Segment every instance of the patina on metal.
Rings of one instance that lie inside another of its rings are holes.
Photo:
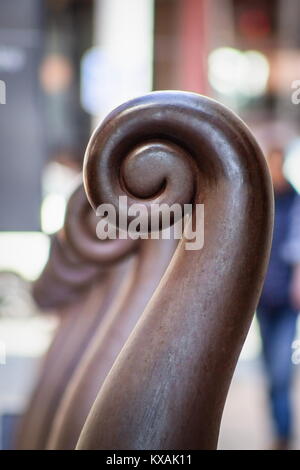
[[[265,160],[250,131],[238,117],[221,104],[197,94],[182,92],[155,92],[124,104],[111,113],[94,134],[89,144],[84,167],[84,179],[90,201],[95,208],[102,202],[111,203],[118,209],[118,196],[127,195],[130,203],[141,201],[151,208],[152,202],[172,204],[176,202],[205,205],[204,247],[197,251],[187,251],[185,237],[180,243],[170,265],[159,286],[114,364],[99,393],[86,422],[77,445],[77,449],[216,449],[221,417],[231,378],[259,298],[269,254],[273,219],[273,196],[269,174]]]
[[[122,291],[119,296],[111,307],[104,320],[100,325],[76,372],[70,381],[63,399],[58,410],[48,445],[48,449],[74,449],[85,421],[97,395],[105,379],[117,357],[158,285],[174,253],[177,244],[177,240],[141,240],[135,266],[128,280],[127,288]]]
[[[37,385],[34,391],[28,408],[22,421],[17,445],[18,449],[44,449],[55,413],[69,381],[81,358],[114,299],[128,272],[132,268],[132,263],[126,260],[122,261],[126,256],[132,255],[137,245],[137,241],[129,240],[115,240],[115,253],[113,249],[114,241],[110,242],[110,256],[100,247],[103,243],[96,238],[96,221],[93,217],[93,212],[86,198],[82,184],[75,191],[69,200],[64,227],[53,239],[49,260],[40,278],[33,287],[33,291],[36,301],[43,307],[56,307],[62,320],[51,346],[45,358]],[[80,220],[76,229],[76,243],[70,243],[68,239],[69,225],[73,220],[74,214],[80,211]],[[89,257],[85,257],[80,249],[81,245],[85,244],[88,237],[92,239]],[[85,229],[84,220],[90,220],[94,225],[94,232],[90,226],[90,231],[81,235]]]

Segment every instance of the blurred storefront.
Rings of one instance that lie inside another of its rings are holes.
[[[286,121],[295,138],[287,149],[286,172],[293,185],[300,191],[300,142],[299,136],[300,116],[300,36],[299,30],[300,2],[295,0],[29,0],[22,2],[15,0],[2,0],[0,7],[0,125],[1,146],[0,175],[0,266],[3,283],[12,287],[0,290],[0,342],[5,343],[5,360],[0,361],[0,382],[7,385],[0,388],[0,434],[12,426],[14,419],[24,407],[38,369],[39,359],[47,347],[56,325],[55,317],[51,315],[41,318],[28,296],[28,282],[37,278],[47,258],[50,236],[62,226],[66,202],[80,174],[85,149],[93,129],[114,107],[131,98],[153,90],[176,89],[198,92],[217,99],[236,111],[250,126],[257,129],[268,120]],[[263,381],[258,362],[260,346],[255,322],[241,357],[247,366],[236,371],[245,382],[238,382],[234,392],[240,401],[247,398],[243,391],[243,383],[250,387],[252,378],[262,391]],[[223,447],[231,447],[240,432],[239,426],[230,427],[230,411],[226,410],[222,439]],[[264,408],[263,398],[252,395],[254,406]],[[19,296],[23,288],[26,293],[24,303],[14,302],[14,295]],[[236,420],[241,410],[229,398]],[[11,301],[15,312],[8,315],[4,306]],[[250,439],[252,447],[261,445]],[[250,438],[246,431],[245,441]]]

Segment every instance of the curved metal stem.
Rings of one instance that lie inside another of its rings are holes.
[[[150,210],[153,201],[205,204],[204,248],[197,251],[186,251],[186,238],[182,240],[172,261],[157,290],[106,379],[89,415],[78,443],[78,449],[212,449],[216,447],[222,411],[233,372],[259,297],[269,253],[272,228],[273,200],[270,180],[265,160],[248,128],[228,109],[212,100],[192,93],[170,92],[157,92],[125,104],[112,113],[95,133],[88,149],[85,164],[85,182],[91,202],[97,206],[102,200],[117,205],[118,195],[127,194],[134,201],[145,201]],[[152,144],[157,140],[165,145],[155,157],[152,151]],[[182,172],[182,160],[186,160],[186,170]],[[172,179],[172,167],[176,171]]]

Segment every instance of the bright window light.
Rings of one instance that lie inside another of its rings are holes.
[[[269,76],[269,64],[267,59],[260,51],[250,50],[245,52],[229,47],[222,47],[211,52],[208,60],[209,70],[208,75],[211,86],[219,93],[225,95],[241,95],[245,97],[254,97],[263,94],[266,88]]]
[[[5,363],[5,357],[16,356],[38,357],[45,353],[49,345],[54,332],[58,324],[57,319],[54,315],[49,315],[45,316],[34,316],[22,319],[23,318],[10,319],[12,318],[2,318],[0,321],[1,330],[0,339],[0,343],[2,344],[5,354],[3,362]]]
[[[95,117],[95,121],[101,119],[115,107],[132,98],[146,93],[152,90],[153,46],[153,30],[154,0],[96,0],[95,7],[94,48],[87,51],[82,60],[81,67],[81,99],[83,107]]]
[[[66,207],[66,199],[62,194],[50,194],[45,197],[42,203],[41,210],[41,224],[43,232],[47,234],[52,234],[59,230],[63,226]]]
[[[47,259],[49,251],[49,237],[41,232],[0,232],[0,270],[7,270],[16,272],[28,280],[33,280],[38,277]]]
[[[57,162],[50,162],[44,170],[42,183],[44,196],[41,208],[41,221],[42,231],[47,234],[52,234],[62,228],[64,221],[66,206],[68,200],[75,187],[82,181],[81,175],[76,171],[68,167]]]
[[[245,67],[243,70],[243,80],[241,81],[239,90],[243,94],[250,97],[258,96],[264,93],[266,89],[269,76],[269,64],[267,58],[261,53],[257,51],[253,50],[249,50],[244,53],[244,57],[246,58]]]
[[[213,88],[221,94],[233,94],[236,92],[239,82],[242,78],[243,69],[245,62],[243,55],[239,50],[233,48],[225,47],[214,50],[209,56],[208,62],[209,68],[209,81]]]

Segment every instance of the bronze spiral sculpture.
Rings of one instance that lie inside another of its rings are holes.
[[[174,253],[177,241],[171,240],[142,240],[135,265],[128,280],[127,288],[123,289],[99,326],[75,373],[67,386],[66,391],[58,409],[48,444],[48,449],[74,449],[82,428],[99,390],[128,337],[158,285]]]
[[[122,239],[117,238],[113,240],[102,241],[97,238],[96,231],[97,218],[95,213],[91,208],[82,184],[73,192],[73,193],[68,203],[66,213],[66,221],[64,226],[66,237],[71,249],[75,251],[80,258],[89,262],[97,265],[99,270],[99,262],[104,269],[106,264],[110,265],[114,262],[119,261],[133,251],[137,249],[138,243],[130,238]]]
[[[53,239],[49,260],[39,280],[34,284],[33,291],[36,299],[42,307],[57,307],[62,320],[45,359],[38,382],[22,422],[17,447],[23,449],[44,449],[55,413],[66,387],[83,354],[95,332],[96,328],[103,319],[110,305],[114,300],[128,270],[128,262],[126,261],[112,268],[114,263],[133,253],[137,246],[137,242],[132,240],[117,240],[110,242],[109,256],[100,245],[104,242],[97,240],[95,231],[85,232],[86,228],[82,222],[88,219],[95,228],[96,221],[93,217],[93,212],[86,198],[82,184],[73,193],[68,203],[64,227]],[[70,231],[69,224],[73,224],[74,217],[78,217],[78,210],[80,215],[75,235]],[[90,242],[83,255],[81,248],[90,237]],[[69,235],[75,238],[75,242],[68,240]]]
[[[205,208],[204,247],[197,251],[186,250],[186,237],[180,242],[172,261],[159,286],[114,364],[101,389],[86,422],[77,445],[77,449],[216,449],[222,411],[234,369],[260,294],[269,254],[273,215],[273,199],[269,175],[265,160],[250,131],[241,120],[225,107],[210,99],[196,94],[183,92],[155,92],[126,103],[111,113],[93,135],[88,147],[84,167],[84,181],[89,199],[94,208],[103,202],[112,203],[118,211],[118,198],[122,195],[128,196],[128,205],[141,201],[150,211],[152,203],[192,203],[194,208],[189,224],[194,222],[196,204],[203,203]]]

